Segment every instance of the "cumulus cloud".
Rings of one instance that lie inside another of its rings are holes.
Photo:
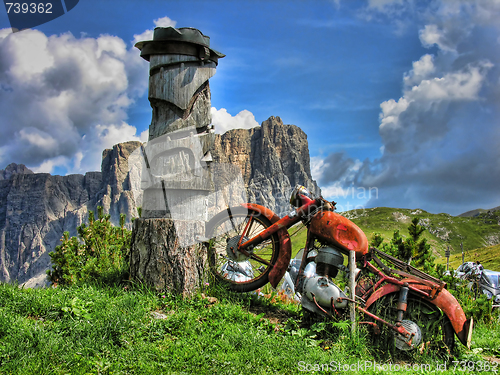
[[[212,123],[215,127],[215,132],[221,134],[229,130],[234,129],[249,129],[255,127],[260,126],[251,112],[247,110],[240,111],[237,115],[233,116],[227,112],[226,108],[222,108],[218,110],[212,106],[211,110],[212,118]]]
[[[22,163],[37,171],[52,172],[55,167],[63,167],[74,174],[92,170],[99,170],[102,149],[119,142],[138,139],[135,127],[126,123],[127,111],[137,97],[143,95],[147,88],[147,64],[132,47],[128,48],[121,38],[109,35],[102,35],[97,38],[82,37],[77,39],[70,33],[48,36],[37,30],[28,30],[18,33],[7,32],[0,29],[0,48],[3,52],[0,57],[0,164],[13,162]]]
[[[381,104],[379,131],[383,142],[381,157],[375,160],[356,161],[346,155],[331,154],[321,162],[316,161],[318,171],[323,170],[320,181],[323,185],[345,189],[350,186],[377,187],[379,192],[377,199],[367,204],[373,206],[420,207],[435,212],[441,211],[456,214],[479,207],[490,208],[499,204],[498,187],[500,183],[500,110],[500,55],[497,42],[500,35],[500,3],[490,0],[478,0],[473,3],[465,0],[451,1],[433,1],[425,8],[414,8],[414,19],[420,22],[419,37],[423,47],[434,49],[435,53],[423,55],[403,77],[402,96],[397,99],[389,99]],[[411,3],[388,1],[371,1],[373,8],[378,12],[385,12],[391,6],[405,6]],[[336,171],[328,174],[324,168],[327,163]]]
[[[134,35],[133,44],[135,45],[137,42],[142,41],[152,40],[153,36],[154,30],[149,29],[143,32],[144,33]],[[172,20],[168,17],[164,17],[154,20],[155,27],[159,27],[175,27],[177,22]]]

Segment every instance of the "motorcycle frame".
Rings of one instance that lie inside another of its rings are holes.
[[[437,306],[448,316],[459,339],[465,346],[470,347],[470,341],[473,325],[472,319],[466,320],[465,315],[459,303],[447,290],[443,290],[445,283],[438,283],[420,278],[404,272],[390,269],[382,264],[378,263],[384,271],[379,269],[369,262],[372,252],[364,255],[362,259],[356,259],[364,264],[362,268],[374,274],[379,279],[362,295],[357,297],[365,301],[365,308],[356,305],[357,310],[404,336],[410,338],[409,345],[411,345],[411,334],[398,322],[392,324],[366,310],[377,300],[391,293],[398,293],[403,286],[407,286],[410,291]],[[287,269],[282,265],[285,261],[287,266],[291,258],[291,253],[289,248],[285,258],[277,261],[282,264],[278,267],[247,251],[249,247],[256,245],[270,238],[273,234],[286,232],[288,235],[288,229],[300,221],[304,221],[317,214],[327,205],[334,208],[336,203],[331,203],[320,197],[313,200],[306,198],[306,203],[289,214],[280,219],[276,215],[272,216],[270,210],[255,204],[249,204],[245,206],[265,215],[271,220],[272,225],[257,235],[243,242],[246,231],[249,227],[252,220],[251,215],[238,242],[238,251],[263,263],[278,269],[273,276],[278,281],[272,282],[274,288],[277,284]],[[308,254],[312,249],[315,240],[314,236],[309,233],[309,223],[308,228],[308,233],[304,251],[296,282],[295,288],[303,275]],[[359,322],[374,326],[375,332],[380,330],[375,322]],[[391,273],[395,273],[406,278],[400,279],[390,276]],[[316,306],[327,315],[331,315],[322,308],[315,302]],[[347,302],[358,304],[358,302],[346,298]],[[337,311],[331,302],[332,311]],[[406,310],[406,304],[404,305],[403,314]],[[288,248],[290,246],[288,237]]]

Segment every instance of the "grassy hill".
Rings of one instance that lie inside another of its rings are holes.
[[[436,255],[444,256],[445,249],[449,246],[452,254],[461,254],[461,242],[465,251],[493,245],[500,243],[500,212],[488,213],[482,213],[475,217],[458,217],[443,213],[437,214],[432,214],[420,209],[413,210],[381,207],[347,212],[342,214],[357,224],[366,234],[370,238],[373,233],[379,233],[388,241],[392,238],[394,230],[399,230],[402,236],[408,236],[407,228],[413,218],[418,216],[421,225],[425,226],[427,230],[424,235]]]
[[[484,267],[491,270],[500,271],[500,245],[491,246],[470,250],[465,253],[465,261],[474,261],[479,260]],[[462,263],[462,259],[461,254],[455,254],[450,257],[450,268],[456,269]],[[445,257],[437,259],[437,263],[446,264],[446,259]]]
[[[458,217],[443,213],[433,214],[420,209],[405,209],[382,207],[359,210],[352,210],[341,213],[359,226],[365,233],[369,240],[374,233],[380,233],[388,243],[393,236],[394,230],[399,230],[403,237],[408,236],[408,227],[414,217],[418,217],[421,225],[426,227],[424,234],[436,257],[444,257],[445,251],[449,245],[451,254],[456,255],[461,263],[461,242],[466,254],[466,260],[476,260],[475,253],[483,254],[482,248],[490,249],[499,247],[492,246],[500,243],[500,211],[487,211],[472,217]],[[301,230],[292,238],[293,254],[297,252],[304,246],[306,238],[306,230]],[[485,258],[489,250],[484,250],[485,257],[484,263],[495,265],[500,271],[500,251],[498,251],[498,260],[495,264],[496,253],[492,254],[490,259]],[[290,229],[291,235],[300,227]]]

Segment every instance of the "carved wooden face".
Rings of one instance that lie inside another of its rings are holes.
[[[151,98],[168,101],[183,110],[187,109],[193,97],[199,88],[213,76],[215,75],[216,69],[216,65],[214,61],[200,62],[196,57],[181,55],[152,55],[150,62],[149,97]]]

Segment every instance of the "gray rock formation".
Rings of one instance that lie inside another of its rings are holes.
[[[52,176],[44,173],[33,173],[23,165],[12,164],[0,172],[0,281],[17,281],[31,287],[45,284],[46,271],[51,267],[49,254],[58,245],[64,231],[76,236],[76,227],[87,220],[89,210],[96,211],[97,206],[103,206],[105,213],[110,213],[113,224],[118,225],[120,213],[127,214],[127,227],[132,228],[131,218],[138,216],[133,193],[133,181],[129,178],[127,157],[140,146],[140,142],[126,142],[104,151],[101,172],[89,172],[84,175]],[[214,157],[215,162],[237,164],[241,169],[249,200],[270,208],[282,216],[290,211],[289,194],[296,184],[302,184],[317,194],[321,191],[311,177],[307,137],[301,129],[293,125],[284,125],[279,117],[272,117],[257,127],[249,130],[237,129],[216,137]]]
[[[217,135],[215,142],[214,162],[237,164],[241,169],[249,202],[261,204],[273,210],[281,217],[288,213],[291,209],[289,202],[289,194],[297,184],[303,185],[316,195],[320,196],[321,192],[318,186],[311,176],[309,151],[308,147],[307,136],[300,128],[294,125],[284,125],[280,117],[271,117],[262,123],[261,127],[256,127],[248,130],[244,129],[231,130],[221,135]]]
[[[4,169],[6,170],[0,170],[0,180],[6,180],[10,179],[10,177],[16,174],[33,174],[33,172],[24,165],[22,164],[11,163]]]
[[[34,173],[21,165],[10,164],[5,171],[0,171],[0,175],[9,178],[0,180],[0,281],[26,283],[28,287],[45,285],[46,272],[50,267],[50,258],[48,254],[58,245],[64,231],[68,231],[72,235],[76,235],[76,228],[88,219],[88,210],[96,211],[97,206],[103,206],[105,213],[111,214],[111,221],[118,226],[120,213],[127,214],[127,225],[131,227],[131,218],[138,216],[129,182],[127,159],[131,152],[140,146],[140,142],[129,142],[115,145],[112,150],[103,151],[102,172],[89,172],[84,175],[52,176],[46,173]]]

